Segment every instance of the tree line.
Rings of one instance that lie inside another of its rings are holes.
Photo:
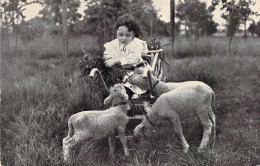
[[[89,34],[96,35],[101,44],[115,37],[114,28],[113,26],[119,16],[126,14],[131,14],[135,16],[136,20],[140,25],[144,35],[143,36],[150,36],[157,35],[170,36],[170,24],[160,20],[160,16],[154,6],[152,0],[85,0],[86,4],[83,16],[78,11],[81,2],[78,0],[68,0],[68,26],[70,34]],[[255,1],[251,0],[212,0],[211,5],[207,6],[206,3],[199,0],[179,0],[176,6],[176,14],[175,35],[181,34],[180,33],[183,28],[187,38],[194,37],[197,39],[203,36],[210,36],[217,32],[217,28],[218,24],[213,20],[213,13],[217,5],[221,5],[223,12],[222,16],[227,22],[227,36],[229,36],[231,42],[233,35],[237,32],[240,25],[244,25],[245,39],[247,38],[246,29],[248,21],[252,20],[250,16],[258,14],[251,10],[251,6],[255,5]],[[13,0],[5,1],[5,0],[1,2],[1,12],[2,28],[1,33],[7,47],[9,47],[8,42],[7,42],[11,32],[12,32],[13,37],[18,38],[18,36],[24,41],[30,41],[35,37],[44,35],[46,29],[46,25],[54,24],[57,27],[49,33],[56,34],[61,34],[62,16],[62,8],[61,6],[62,0],[35,0],[31,1],[25,0]],[[39,13],[42,17],[37,17],[25,22],[25,17],[23,14],[25,7],[34,3],[39,3],[43,8]],[[260,37],[260,23],[253,22],[248,29],[253,35],[256,34]]]

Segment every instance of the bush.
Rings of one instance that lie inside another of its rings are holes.
[[[80,64],[80,68],[81,70],[82,76],[88,76],[92,68],[98,68],[100,71],[103,77],[105,82],[108,87],[117,83],[122,83],[123,78],[125,74],[125,71],[122,70],[120,66],[106,67],[104,62],[103,55],[103,50],[99,49],[91,49],[93,50],[89,50],[85,57],[82,60]]]

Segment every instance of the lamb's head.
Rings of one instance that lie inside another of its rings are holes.
[[[110,93],[108,97],[104,100],[104,104],[107,105],[115,106],[116,105],[122,102],[126,102],[129,98],[126,92],[126,91],[125,87],[121,84],[116,84],[110,88]]]
[[[133,74],[129,76],[129,77],[127,81],[132,84],[136,85],[142,89],[147,90],[148,90],[149,86],[149,84],[148,79],[143,77],[144,73],[144,72],[148,71],[145,69],[150,69],[147,66],[145,67],[139,67],[135,69]],[[154,78],[154,76],[151,77]]]

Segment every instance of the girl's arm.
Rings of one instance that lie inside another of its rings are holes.
[[[118,58],[115,57],[117,56],[115,56],[113,51],[108,47],[106,47],[106,50],[104,52],[104,56],[103,56],[105,61],[106,62],[104,62],[107,67],[111,67],[117,64],[120,64],[120,62]]]
[[[113,51],[111,49],[107,48],[106,48],[104,52],[104,56],[103,56],[105,60],[113,58]]]

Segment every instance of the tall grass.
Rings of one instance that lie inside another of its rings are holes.
[[[195,41],[191,39],[189,40],[185,40],[187,39],[182,36],[178,36],[180,37],[176,37],[174,45],[175,45],[175,51],[173,55],[172,55],[171,51],[171,47],[168,46],[170,39],[171,38],[162,37],[161,40],[161,44],[163,45],[164,53],[168,56],[173,57],[178,59],[182,58],[193,57],[203,56],[207,57],[211,55],[216,55],[216,54],[225,56],[231,54],[242,56],[259,56],[259,49],[260,45],[259,38],[249,38],[246,42],[240,37],[235,37],[233,42],[232,43],[230,52],[228,52],[228,46],[229,42],[227,37],[203,37],[198,40]]]
[[[245,44],[243,38],[237,38],[232,45],[232,52],[228,53],[227,39],[223,38],[202,38],[196,43],[177,38],[174,59],[170,53],[170,47],[164,47],[165,57],[169,65],[164,66],[169,81],[200,80],[210,85],[216,93],[216,102],[214,106],[214,111],[217,116],[217,138],[215,147],[207,149],[204,153],[196,154],[196,148],[201,136],[200,126],[184,124],[184,133],[191,145],[191,150],[189,154],[182,154],[180,143],[176,138],[171,127],[166,127],[164,132],[158,129],[145,139],[140,142],[128,141],[131,149],[131,157],[127,159],[123,157],[123,151],[121,145],[117,144],[117,160],[110,161],[107,155],[109,151],[107,141],[90,142],[78,147],[73,165],[199,165],[258,165],[260,160],[259,125],[260,93],[259,89],[260,83],[259,79],[260,71],[260,41],[255,38],[249,38]],[[82,54],[81,42],[89,49],[95,48],[95,39],[91,36],[72,38],[70,42],[70,55],[65,61],[61,54],[62,50],[60,38],[50,37],[37,39],[26,45],[26,51],[21,43],[18,47],[19,53],[12,51],[12,56],[6,56],[4,48],[2,48],[1,85],[2,92],[1,111],[1,159],[3,165],[63,165],[61,145],[63,139],[67,133],[67,120],[71,114],[84,110],[103,108],[102,104],[105,96],[103,89],[87,77],[81,78],[78,84],[72,85],[68,81],[76,69]],[[162,43],[169,39],[163,38]]]

